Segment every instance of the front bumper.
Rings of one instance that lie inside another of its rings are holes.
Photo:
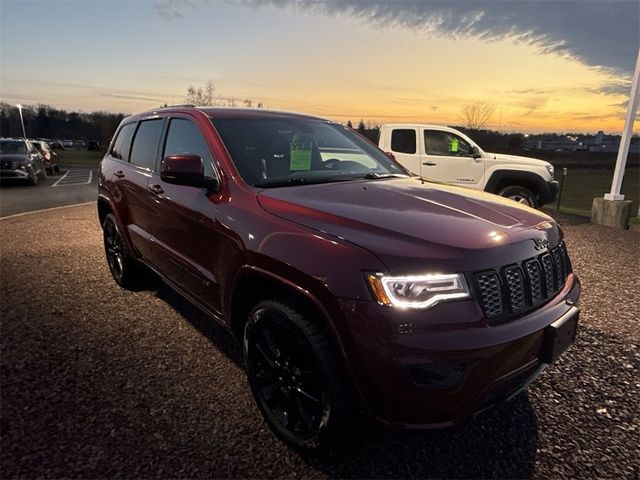
[[[570,274],[562,290],[540,308],[520,318],[501,324],[488,324],[476,302],[470,300],[439,304],[425,311],[400,310],[368,302],[342,300],[339,308],[351,334],[348,363],[369,414],[388,424],[409,428],[434,428],[454,425],[502,400],[509,398],[533,381],[544,365],[541,356],[546,328],[563,316],[577,313],[576,303],[580,293],[580,284],[577,275]]]
[[[0,179],[29,179],[29,172],[19,169],[0,169]]]

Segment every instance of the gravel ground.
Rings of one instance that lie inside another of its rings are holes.
[[[584,286],[582,323],[577,342],[557,365],[549,367],[526,393],[454,429],[425,432],[392,431],[367,422],[343,444],[321,454],[301,454],[290,450],[272,437],[254,405],[240,365],[240,350],[230,336],[166,287],[155,283],[149,290],[132,293],[119,289],[110,277],[104,260],[94,206],[81,206],[0,221],[1,362],[0,367],[0,478],[67,477],[181,478],[327,477],[350,478],[640,478],[640,422],[638,414],[640,351],[638,336],[640,304],[640,234],[591,225],[570,217],[562,218],[575,269],[581,276]]]

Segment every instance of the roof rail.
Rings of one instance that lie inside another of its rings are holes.
[[[174,105],[168,105],[157,108],[159,109],[170,108],[189,107],[195,107],[195,105],[193,104],[176,104]]]

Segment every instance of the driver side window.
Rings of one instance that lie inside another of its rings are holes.
[[[424,130],[425,149],[427,155],[444,156],[459,156],[457,157],[471,156],[471,147],[468,142],[457,135],[451,132],[435,130]]]

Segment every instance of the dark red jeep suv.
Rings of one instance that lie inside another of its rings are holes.
[[[519,392],[573,342],[577,326],[580,284],[571,267],[562,231],[551,217],[507,199],[414,177],[358,133],[337,123],[304,115],[261,110],[184,107],[162,108],[126,118],[119,127],[101,164],[98,207],[108,265],[115,281],[123,287],[132,286],[148,268],[217,321],[226,325],[242,344],[247,374],[256,403],[276,435],[299,448],[316,448],[343,430],[354,412],[363,411],[390,425],[426,428],[452,425]]]

